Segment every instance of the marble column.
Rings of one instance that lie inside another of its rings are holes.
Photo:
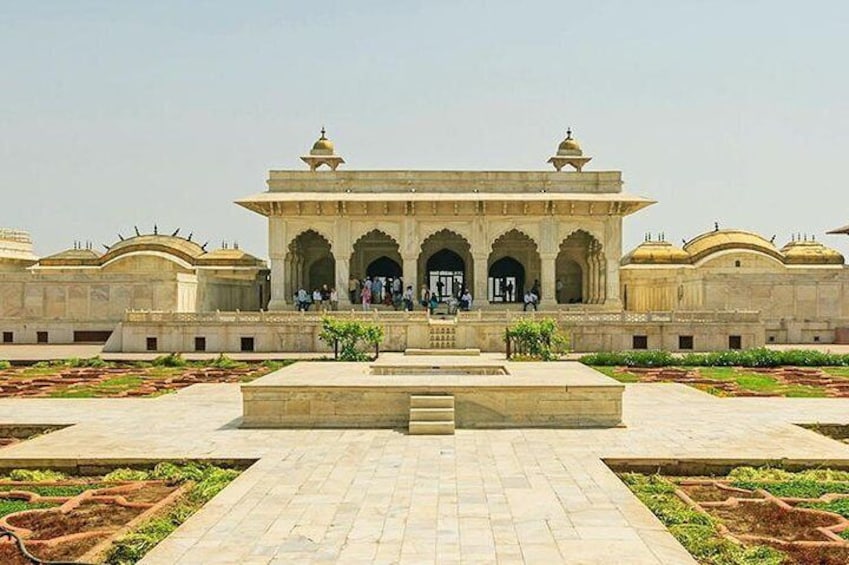
[[[540,307],[543,309],[556,309],[556,267],[555,265],[557,254],[550,253],[540,254],[541,276],[541,294]]]
[[[269,247],[270,269],[270,298],[268,310],[282,310],[287,308],[287,302],[291,300],[286,291],[286,248],[287,244],[286,237],[286,224],[282,217],[269,217]]]
[[[338,300],[339,308],[349,309],[352,305],[348,289],[348,284],[350,273],[349,260],[345,259],[335,258],[335,284]]]
[[[417,265],[417,256],[402,256],[402,277],[405,291],[407,286],[412,286],[414,297],[414,303],[418,301],[420,284],[418,280]]]
[[[472,293],[473,306],[479,306],[488,303],[487,288],[488,280],[487,259],[487,255],[477,255],[473,257],[474,281],[474,288],[470,289]]]

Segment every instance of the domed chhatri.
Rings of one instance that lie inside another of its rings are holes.
[[[663,239],[654,241],[647,239],[622,259],[621,265],[636,264],[651,264],[690,265],[690,256],[687,252],[680,248]]]
[[[565,138],[558,146],[557,154],[551,157],[547,162],[552,164],[559,173],[566,164],[571,166],[580,173],[584,165],[592,159],[591,157],[585,157],[578,141],[572,137],[572,132],[570,127]]]
[[[320,138],[314,143],[309,155],[301,156],[301,160],[305,162],[309,166],[312,171],[316,171],[321,165],[326,165],[334,172],[339,165],[345,162],[340,156],[335,155],[335,150],[333,142],[326,137],[326,130],[322,126]]]
[[[781,250],[785,257],[785,263],[793,265],[812,265],[816,264],[823,265],[840,265],[844,264],[844,256],[835,250],[827,247],[821,243],[813,239],[802,239],[794,238],[791,242],[787,243]]]

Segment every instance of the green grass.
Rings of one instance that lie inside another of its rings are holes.
[[[617,367],[599,366],[592,366],[591,368],[622,383],[634,383],[639,382],[639,377],[626,371],[617,372],[618,368]]]
[[[744,391],[788,397],[822,397],[826,396],[825,390],[821,387],[805,385],[784,385],[771,375],[752,372],[736,367],[716,366],[714,367],[698,367],[694,369],[703,378],[723,382],[734,382]],[[592,368],[620,382],[627,383],[640,382],[640,377],[628,371],[626,367],[619,367],[599,365],[591,365]],[[699,382],[695,387],[716,396],[731,396],[723,389]],[[685,369],[688,367],[679,367]]]
[[[32,486],[0,485],[0,492],[6,492],[14,490],[23,490],[35,493],[41,496],[60,497],[72,497],[86,491],[103,487],[105,485],[98,483],[88,483],[90,484],[70,485]]]
[[[822,367],[821,370],[833,377],[849,378],[849,367]]]
[[[113,395],[126,391],[138,388],[144,381],[143,377],[136,375],[119,375],[91,385],[75,386],[70,386],[61,390],[53,391],[49,396],[55,398],[88,398]]]
[[[803,503],[799,505],[801,507],[818,509],[836,513],[846,518],[849,518],[849,499],[843,498],[844,499],[839,499],[829,502],[819,502]]]
[[[769,481],[733,481],[732,486],[749,490],[763,489],[778,497],[799,498],[817,498],[828,493],[849,494],[849,482],[836,482],[816,481],[796,479],[797,480],[775,482]]]
[[[664,477],[627,473],[620,476],[623,481],[634,493],[660,520],[687,550],[703,565],[781,565],[786,558],[786,554],[765,546],[744,547],[736,544],[725,538],[718,532],[715,521],[706,514],[693,510],[674,494],[675,485]]]
[[[14,513],[28,510],[48,508],[57,506],[58,504],[46,502],[32,503],[21,500],[8,500],[0,498],[0,517],[2,517]]]

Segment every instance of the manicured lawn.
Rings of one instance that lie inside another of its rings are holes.
[[[695,383],[690,385],[716,396],[735,396],[735,391],[789,397],[824,397],[828,395],[824,387],[783,382],[777,377],[771,374],[751,371],[745,368],[735,367],[690,367],[685,368],[699,376],[699,378],[716,381],[716,386],[709,383]],[[647,378],[638,372],[633,372],[626,367],[594,366],[592,368],[623,383],[631,383],[644,382]],[[842,370],[849,373],[849,368],[826,368],[822,369]],[[730,391],[726,385],[734,385]],[[680,380],[686,384],[690,384],[684,379]]]

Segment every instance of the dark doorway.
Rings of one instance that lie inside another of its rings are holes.
[[[73,339],[74,343],[106,343],[111,335],[112,331],[73,331]]]
[[[456,253],[447,249],[443,249],[433,254],[426,262],[426,280],[431,291],[436,293],[440,301],[446,301],[452,294],[456,296],[462,292],[465,282],[465,261]]]
[[[370,263],[366,270],[366,275],[372,278],[378,277],[385,278],[398,278],[402,276],[402,269],[398,262],[385,256],[381,256]]]
[[[488,298],[490,302],[520,302],[524,292],[525,270],[523,265],[517,260],[511,257],[503,257],[493,263],[489,269],[488,278]]]

